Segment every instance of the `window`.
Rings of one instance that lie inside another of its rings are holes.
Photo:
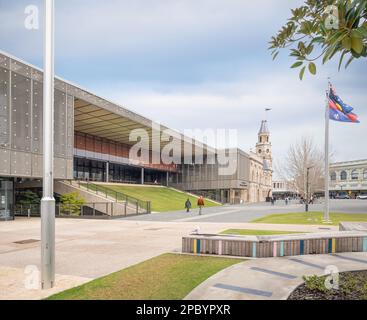
[[[260,149],[259,148],[258,153],[261,154],[262,150]]]
[[[363,174],[363,179],[366,180],[367,180],[367,169],[364,169]]]
[[[335,181],[336,179],[336,172],[332,172],[330,176],[331,181]]]
[[[340,180],[347,180],[347,175],[346,171],[342,171],[340,174]]]
[[[358,172],[356,169],[352,171],[351,174],[351,179],[354,180],[358,180]]]

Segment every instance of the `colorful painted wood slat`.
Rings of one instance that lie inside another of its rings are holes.
[[[364,237],[363,240],[363,251],[366,252],[367,252],[367,237]]]
[[[336,252],[336,240],[334,237],[332,240],[332,254],[335,254]]]
[[[201,240],[197,239],[197,246],[196,244],[197,248],[197,253],[200,253],[201,251]]]
[[[277,257],[277,242],[274,242],[273,245],[273,257]]]
[[[280,244],[280,256],[283,257],[284,255],[284,241],[281,241]]]
[[[252,257],[255,258],[257,257],[257,250],[256,246],[257,248],[256,242],[253,242],[252,247]]]
[[[304,240],[300,240],[300,255],[304,255]]]
[[[332,239],[328,239],[328,253],[332,253]]]

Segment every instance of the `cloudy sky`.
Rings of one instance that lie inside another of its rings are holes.
[[[282,53],[277,61],[273,62],[267,49],[269,39],[285,22],[290,15],[290,10],[303,2],[298,0],[133,0],[56,0],[56,71],[57,75],[161,123],[178,130],[201,128],[222,128],[238,130],[238,146],[247,151],[254,146],[260,123],[264,116],[264,107],[273,108],[268,117],[274,156],[279,161],[285,154],[290,144],[302,136],[312,136],[321,148],[323,143],[324,108],[327,77],[331,77],[337,91],[347,103],[354,106],[362,124],[349,124],[331,123],[331,142],[335,160],[340,161],[366,158],[367,114],[366,89],[367,72],[366,61],[356,61],[345,71],[337,72],[336,62],[320,67],[316,77],[307,75],[304,81],[298,81],[298,71],[288,68],[292,64],[286,52]],[[31,4],[38,6],[42,15],[42,0],[0,0],[0,49],[42,68],[42,26],[37,32],[24,29],[25,7]]]

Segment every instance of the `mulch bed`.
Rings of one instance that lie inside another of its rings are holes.
[[[304,284],[301,285],[292,292],[288,299],[289,300],[367,300],[367,270],[363,271],[344,272],[339,274],[339,290],[332,289],[328,290],[311,289]],[[324,279],[326,277],[319,277]]]

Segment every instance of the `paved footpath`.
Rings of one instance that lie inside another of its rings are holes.
[[[296,287],[303,283],[302,277],[305,275],[323,275],[327,266],[336,266],[339,272],[357,270],[367,270],[367,252],[361,253],[346,253],[331,255],[311,255],[276,258],[267,258],[248,260],[235,265],[221,271],[204,282],[192,291],[185,299],[188,300],[215,300],[219,299],[228,300],[285,300]]]
[[[269,203],[259,203],[231,205],[227,205],[215,207],[205,207],[203,211],[203,215],[198,216],[198,210],[195,209],[188,213],[184,210],[159,214],[155,214],[139,216],[135,216],[124,218],[124,220],[166,222],[184,222],[197,221],[204,222],[227,223],[246,223],[261,218],[270,214],[288,213],[299,212],[304,212],[305,207],[296,201],[292,201],[289,205],[285,205],[284,201],[278,200],[274,206]],[[330,200],[330,208],[331,212],[346,213],[367,213],[365,200]],[[323,211],[323,204],[320,202],[309,206],[310,211]]]

